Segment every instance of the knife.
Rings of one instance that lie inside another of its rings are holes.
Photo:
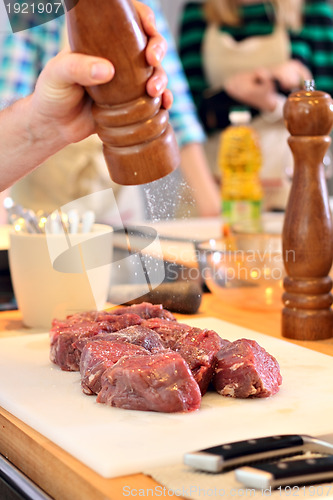
[[[281,461],[276,463],[262,464],[256,464],[253,466],[246,466],[235,470],[235,478],[245,486],[255,488],[267,489],[269,488],[274,489],[285,486],[306,485],[304,484],[333,481],[333,455],[328,457],[310,458],[297,460]]]
[[[306,435],[289,434],[285,435],[277,435],[273,436],[228,443],[197,451],[184,454],[184,463],[196,469],[217,473],[229,468],[264,460],[270,460],[309,451],[319,453],[333,455],[333,439],[333,434],[324,435],[317,438]]]

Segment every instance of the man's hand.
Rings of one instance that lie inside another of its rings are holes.
[[[151,9],[140,1],[135,1],[134,3],[141,19],[142,25],[145,32],[148,37],[148,42],[146,54],[146,59],[148,64],[155,68],[155,70],[152,76],[147,83],[147,91],[150,96],[154,97],[161,94],[161,89],[163,92],[163,96],[162,103],[164,108],[168,109],[171,107],[173,100],[172,94],[169,89],[166,89],[167,82],[167,78],[164,71],[161,66],[161,63],[165,55],[167,49],[167,45],[165,40],[158,32],[156,28],[155,19],[154,15]]]
[[[54,58],[48,62],[38,79],[35,90],[31,98],[34,112],[39,114],[40,127],[53,125],[58,134],[63,137],[64,145],[84,139],[95,131],[94,121],[91,112],[91,100],[82,87],[106,83],[113,78],[115,71],[111,62],[101,58],[63,51]],[[148,37],[148,42],[146,52],[147,63],[154,67],[154,71],[147,83],[147,93],[153,97],[161,95],[163,106],[168,110],[172,105],[172,93],[166,89],[167,77],[161,66],[161,62],[166,52],[166,40],[156,31],[154,15],[148,7],[137,1],[135,5],[140,16],[143,27]]]

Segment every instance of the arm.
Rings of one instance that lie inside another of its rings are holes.
[[[220,214],[220,194],[216,183],[213,178],[202,144],[206,138],[201,124],[198,118],[196,110],[172,35],[159,3],[154,0],[144,0],[144,3],[155,11],[157,29],[166,40],[168,48],[163,63],[163,67],[168,77],[168,86],[174,97],[173,104],[169,112],[170,116],[170,121],[174,129],[180,149],[181,161],[180,167],[184,178],[191,189],[200,216],[214,216]]]
[[[0,113],[0,125],[3,132],[0,136],[0,162],[2,170],[0,189],[4,189],[40,164],[44,160],[70,143],[79,141],[93,132],[94,126],[90,110],[90,102],[84,98],[84,88],[75,84],[86,85],[108,81],[112,76],[114,71],[110,62],[101,61],[100,74],[97,58],[90,58],[76,54],[60,53],[57,57],[51,60],[41,74],[36,87],[35,93],[18,101]],[[105,72],[103,77],[103,67]]]
[[[208,132],[209,128],[201,112],[205,91],[210,87],[205,77],[203,69],[203,63],[201,54],[203,41],[205,32],[207,26],[204,18],[203,7],[199,4],[190,3],[186,4],[182,12],[179,34],[179,41],[178,48],[180,57],[195,104],[200,117]]]
[[[183,175],[188,184],[191,188],[193,192],[193,196],[196,202],[198,210],[200,216],[205,217],[212,217],[220,215],[221,211],[221,200],[218,187],[212,175],[208,165],[204,150],[201,144],[192,142],[184,146],[180,151],[181,157],[181,167]]]

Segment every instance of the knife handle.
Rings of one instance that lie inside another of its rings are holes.
[[[329,457],[310,458],[298,460],[282,461],[276,463],[262,464],[256,465],[252,467],[248,466],[236,469],[235,474],[237,480],[245,485],[249,487],[266,489],[267,488],[277,488],[280,486],[290,486],[329,481],[333,479],[333,456],[327,456]]]
[[[201,470],[212,472],[219,472],[225,469],[239,465],[272,458],[284,456],[295,453],[302,452],[304,448],[304,440],[302,435],[277,435],[268,437],[228,443],[194,452],[185,454],[184,459],[185,464]]]

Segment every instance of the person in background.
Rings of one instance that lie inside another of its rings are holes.
[[[203,145],[207,139],[201,123],[198,118],[196,108],[189,87],[188,82],[183,70],[174,38],[160,4],[159,0],[141,0],[154,11],[157,29],[166,40],[168,48],[162,64],[168,78],[168,86],[174,97],[173,104],[170,110],[170,121],[175,131],[181,154],[181,174],[190,188],[189,199],[193,195],[196,206],[192,213],[201,216],[216,216],[220,214],[220,195],[218,186],[212,174]],[[186,188],[182,194],[186,199]]]
[[[109,195],[103,196],[103,190],[111,186],[117,197],[117,201],[124,223],[138,217],[138,212],[144,219],[144,191],[132,187],[121,187],[111,182],[104,160],[100,140],[93,136],[78,144],[72,144],[51,158],[38,169],[14,185],[10,192],[13,199],[25,206],[37,210],[41,208],[49,212],[74,199],[78,199],[94,192],[101,191],[98,206],[86,207],[94,210],[99,221],[112,222],[114,207],[110,206]],[[175,130],[181,153],[181,172],[188,184],[196,205],[196,214],[203,216],[211,216],[219,214],[219,195],[217,186],[212,176],[204,154],[202,143],[206,138],[198,117],[172,38],[160,7],[152,0],[145,0],[144,3],[154,11],[158,30],[168,42],[167,60],[162,61],[164,68],[168,75],[170,89],[175,97],[173,106],[170,112],[170,121]],[[58,52],[61,46],[67,43],[63,16],[31,29],[7,36],[0,54],[0,100],[30,94],[33,89],[36,79],[45,63]],[[67,186],[62,186],[65,177]]]
[[[289,93],[302,87],[304,80],[314,79],[317,89],[333,94],[333,9],[328,0],[305,1],[297,0],[207,0],[203,2],[190,2],[185,5],[180,24],[179,51],[182,62],[198,112],[209,138],[207,151],[212,163],[217,160],[219,139],[222,130],[229,125],[229,111],[236,106],[248,106],[252,115],[252,126],[258,131],[263,155],[262,179],[265,195],[265,209],[284,209],[288,198],[293,161],[287,142],[288,133],[283,122],[283,105]]]
[[[115,71],[111,61],[91,56],[63,51],[48,62],[38,77],[34,92],[28,96],[20,99],[0,112],[0,164],[1,168],[0,187],[1,192],[26,175],[48,158],[72,143],[77,143],[95,133],[95,126],[91,110],[91,101],[85,92],[84,87],[108,82],[113,78]],[[172,93],[166,89],[167,77],[160,64],[166,50],[166,42],[156,30],[151,10],[139,2],[135,2],[145,31],[149,38],[146,50],[147,63],[154,67],[154,72],[147,82],[147,93],[153,97],[162,95],[162,106],[168,110],[172,104]]]

